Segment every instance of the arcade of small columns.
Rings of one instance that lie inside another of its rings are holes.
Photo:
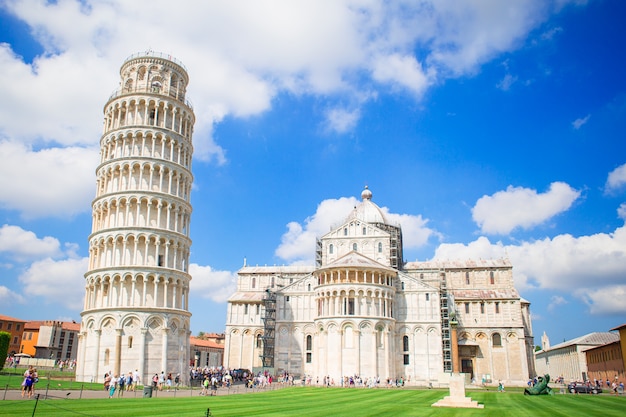
[[[170,202],[164,199],[147,196],[117,196],[105,201],[98,201],[93,205],[92,228],[94,232],[109,228],[132,227],[156,227],[164,231],[170,231],[187,236],[189,229],[191,209],[188,203],[179,204]]]
[[[105,139],[101,147],[101,163],[105,162],[114,158],[131,158],[135,157],[156,158],[172,162],[183,166],[188,169],[190,168],[192,156],[192,150],[187,140],[174,138],[168,135],[164,136],[161,132],[143,131],[126,131],[120,132]]]
[[[192,136],[195,119],[192,113],[188,112],[185,107],[181,106],[175,101],[133,96],[132,98],[118,100],[110,105],[106,110],[104,121],[104,129],[103,133],[113,130],[131,126],[152,126],[170,130],[190,141]]]
[[[394,280],[396,276],[393,272],[346,269],[334,269],[318,272],[318,287],[315,292],[318,305],[318,317],[329,317],[345,315],[358,316],[393,317],[393,304],[395,296]],[[345,284],[354,285],[377,286],[373,288],[344,289]]]
[[[188,310],[189,279],[185,277],[170,277],[154,274],[145,275],[141,273],[120,275],[106,276],[91,276],[87,278],[86,292],[84,310],[103,308],[135,307],[155,307]]]
[[[103,167],[97,174],[97,194],[109,193],[122,191],[137,190],[155,191],[162,192],[188,200],[189,198],[193,179],[190,174],[178,171],[178,166],[169,166],[166,164],[158,164],[151,162],[129,162]]]
[[[190,242],[181,242],[175,239],[167,239],[150,234],[140,233],[136,235],[129,233],[122,236],[107,236],[94,238],[90,245],[89,270],[122,266],[133,267],[143,267],[147,266],[168,268],[187,272]]]

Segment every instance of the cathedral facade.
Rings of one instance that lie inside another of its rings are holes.
[[[267,369],[277,373],[287,372],[298,377],[309,376],[316,382],[326,377],[338,383],[346,377],[403,379],[409,385],[429,385],[444,381],[450,372],[462,372],[478,382],[502,381],[510,385],[523,385],[533,373],[533,340],[528,302],[521,298],[513,284],[512,267],[508,260],[434,262],[403,262],[401,226],[389,222],[380,208],[372,200],[372,192],[367,188],[361,193],[362,200],[341,224],[317,240],[315,266],[245,266],[238,271],[237,291],[228,300],[224,365],[232,369],[241,368],[256,371]]]

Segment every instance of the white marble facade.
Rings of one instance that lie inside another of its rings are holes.
[[[512,267],[507,260],[450,262],[402,262],[402,229],[387,220],[382,211],[372,200],[372,192],[366,187],[362,194],[362,202],[349,214],[344,222],[319,239],[316,252],[317,266],[245,266],[238,271],[238,287],[228,303],[224,365],[231,368],[262,369],[265,307],[263,302],[268,290],[276,294],[274,371],[312,377],[315,382],[328,376],[338,384],[344,376],[391,378],[402,378],[410,385],[436,384],[453,366],[449,315],[453,310],[457,324],[458,367],[481,382],[483,377],[496,382],[501,380],[508,384],[522,385],[534,371],[532,364],[532,336],[528,302],[522,300],[513,285]]]
[[[89,238],[90,249],[89,268],[85,276],[85,296],[79,343],[76,377],[78,381],[101,381],[106,371],[117,375],[137,370],[144,382],[161,371],[187,375],[189,359],[190,313],[188,309],[189,282],[188,263],[191,243],[189,232],[191,211],[190,195],[193,178],[191,171],[194,113],[185,96],[189,80],[185,67],[172,57],[148,51],[128,58],[121,67],[119,88],[111,95],[104,108],[104,129],[100,142],[100,164],[96,170],[96,196],[92,204],[93,213],[92,232]]]

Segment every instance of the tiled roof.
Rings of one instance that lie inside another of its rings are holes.
[[[10,316],[0,315],[0,320],[4,321],[21,322],[26,322],[26,320],[23,320],[11,317]]]
[[[238,272],[238,274],[273,274],[282,275],[293,274],[305,274],[313,272],[315,269],[315,267],[310,265],[284,265],[282,266],[245,266],[241,268]]]
[[[242,291],[238,291],[229,297],[228,302],[259,302],[264,299],[266,295],[266,291],[259,291],[251,292],[253,291],[246,292]]]
[[[549,351],[570,346],[580,345],[591,346],[597,346],[606,344],[614,342],[619,340],[619,335],[614,333],[606,332],[593,332],[561,343],[550,347]]]
[[[470,289],[456,290],[451,290],[456,300],[473,299],[487,300],[492,299],[515,299],[520,298],[519,293],[513,288],[506,288],[508,289],[488,290],[474,290]]]
[[[224,345],[215,342],[211,340],[207,340],[198,338],[193,336],[190,336],[190,345],[193,346],[199,346],[213,348],[220,349],[224,349]]]
[[[496,268],[511,267],[512,265],[508,259],[495,259],[483,260],[470,259],[466,260],[443,260],[421,261],[409,262],[404,265],[405,270],[452,269],[481,268]]]

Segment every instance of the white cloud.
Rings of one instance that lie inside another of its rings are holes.
[[[618,209],[617,208],[618,217],[622,219],[622,220],[626,220],[626,203],[622,203]]]
[[[360,202],[355,197],[336,199],[323,200],[317,207],[316,213],[306,219],[303,225],[297,222],[291,222],[287,224],[287,232],[281,237],[281,243],[275,252],[277,256],[288,261],[298,263],[313,263],[316,239],[329,232],[332,228],[340,225]],[[403,230],[403,244],[406,249],[415,248],[425,245],[430,237],[438,234],[433,230],[425,226],[429,221],[418,215],[400,214],[390,213],[387,207],[380,208],[390,223],[401,225]]]
[[[5,308],[17,304],[25,304],[25,298],[19,294],[14,292],[5,286],[0,285],[0,304]]]
[[[24,217],[70,217],[78,213],[90,211],[90,202],[94,195],[95,171],[98,161],[98,151],[94,148],[71,147],[63,148],[51,148],[35,151],[22,144],[8,141],[0,141],[0,187],[3,191],[0,195],[0,206],[7,209],[20,211]]]
[[[35,262],[19,277],[19,281],[23,288],[24,297],[28,298],[35,297],[44,299],[46,304],[57,304],[73,310],[81,310],[84,304],[85,288],[84,275],[88,268],[88,258],[81,258],[77,259],[68,259],[57,261],[50,259],[46,259]]]
[[[85,210],[93,184],[86,186],[97,162],[95,149],[100,136],[103,103],[117,87],[119,66],[128,55],[151,48],[174,55],[184,63],[190,74],[189,98],[193,103],[197,119],[194,136],[195,159],[225,163],[225,152],[213,139],[214,129],[226,116],[245,117],[267,111],[278,94],[326,96],[352,105],[325,115],[331,128],[342,134],[353,129],[359,121],[363,95],[375,96],[382,91],[407,91],[419,98],[428,88],[449,78],[472,73],[483,63],[504,52],[517,48],[529,33],[555,11],[540,0],[471,2],[460,5],[455,1],[411,2],[362,2],[325,0],[287,1],[179,2],[174,8],[168,0],[132,1],[113,0],[105,2],[15,0],[5,3],[6,12],[25,22],[45,51],[28,64],[6,44],[0,44],[0,68],[4,69],[0,84],[0,138],[24,146],[14,151],[26,157],[27,162],[50,169],[53,156],[66,163],[58,177],[54,170],[35,169],[37,175],[15,176],[20,184],[1,194],[0,205],[24,212],[26,216],[59,215]],[[11,148],[4,142],[0,164],[15,167],[5,152]],[[41,201],[35,198],[34,189],[43,192]],[[66,185],[59,177],[74,182]],[[46,146],[56,147],[47,154]]]
[[[557,295],[550,297],[550,302],[547,308],[548,311],[553,311],[557,308],[562,305],[568,304],[568,302],[564,297]]]
[[[618,190],[622,188],[626,182],[626,163],[612,170],[608,176],[605,186],[605,190],[608,192],[613,192]]]
[[[591,314],[596,315],[622,315],[626,314],[626,304],[624,300],[626,296],[626,284],[622,285],[618,285],[601,288],[583,289],[578,292],[579,296],[588,304]]]
[[[506,74],[503,79],[499,81],[495,86],[503,91],[507,91],[510,90],[511,86],[517,81],[518,77],[510,74]]]
[[[47,257],[58,257],[61,253],[60,246],[60,242],[55,238],[47,236],[40,239],[33,232],[25,230],[18,226],[4,224],[0,229],[0,253],[6,253],[11,255],[16,260],[21,262],[30,259],[39,259]]]
[[[609,234],[605,233],[576,237],[566,234],[540,240],[505,246],[501,242],[491,243],[485,236],[467,244],[442,244],[437,248],[434,259],[494,259],[509,257],[514,267],[513,271],[517,288],[521,290],[556,290],[582,300],[589,304],[591,313],[596,314],[619,311],[626,314],[626,305],[621,298],[617,297],[626,287],[626,227],[621,227]]]
[[[237,276],[236,272],[224,271],[215,271],[209,266],[203,266],[191,263],[189,268],[189,272],[192,277],[190,284],[190,293],[199,295],[203,298],[212,300],[221,303],[226,302],[229,297],[235,292]]]
[[[372,72],[373,78],[379,82],[402,86],[420,97],[429,85],[429,78],[434,77],[434,68],[428,76],[424,71],[421,64],[412,56],[402,56],[399,54],[392,54],[387,56],[379,56],[374,60]]]
[[[572,124],[573,128],[577,130],[578,130],[584,125],[588,122],[591,116],[589,113],[588,115],[583,118],[579,118],[573,121]]]
[[[492,234],[507,234],[519,227],[527,229],[540,224],[560,213],[569,209],[575,200],[580,196],[580,192],[561,182],[553,182],[546,193],[540,194],[535,190],[526,188],[509,186],[505,191],[500,191],[490,196],[484,196],[480,198],[472,209],[473,220],[479,225],[483,233]]]
[[[353,130],[357,124],[360,118],[360,113],[359,109],[348,110],[335,108],[328,111],[326,115],[327,121],[329,128],[338,133],[344,133]]]

